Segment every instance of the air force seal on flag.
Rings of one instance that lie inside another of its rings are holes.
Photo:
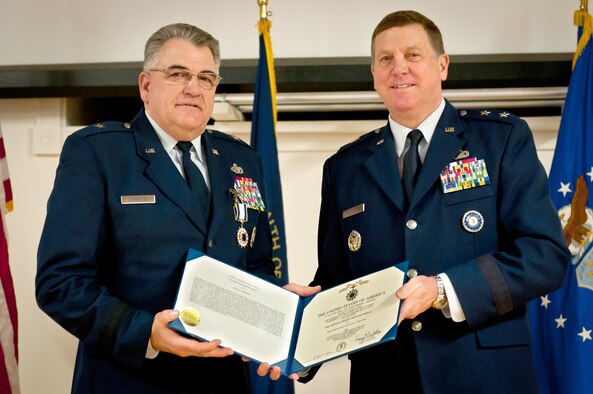
[[[576,270],[578,283],[579,287],[587,288],[593,290],[593,214],[593,209],[587,207],[588,191],[586,183],[582,176],[577,179],[577,183],[573,197],[570,205],[566,205],[560,208],[558,212],[562,223],[563,230],[567,244],[572,254],[572,264],[577,266]]]

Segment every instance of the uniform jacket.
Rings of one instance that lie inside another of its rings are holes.
[[[241,392],[248,389],[242,360],[235,356],[219,359],[179,358],[163,352],[151,361],[145,358],[154,314],[173,307],[188,248],[200,250],[213,257],[270,280],[274,280],[271,256],[271,237],[266,213],[249,209],[249,220],[244,225],[250,236],[255,234],[252,245],[242,249],[235,238],[239,223],[234,219],[232,189],[236,176],[251,178],[257,185],[266,200],[260,160],[254,150],[240,140],[216,131],[206,130],[203,136],[212,194],[211,223],[206,223],[185,181],[164,149],[142,110],[130,124],[108,122],[87,127],[68,137],[63,148],[53,190],[48,202],[46,220],[38,251],[38,270],[36,280],[36,293],[39,306],[58,323],[80,340],[74,374],[73,391],[82,393]],[[145,201],[147,197],[152,203],[123,203]],[[239,175],[235,172],[238,166],[244,171]]]
[[[524,121],[506,112],[496,111],[458,111],[448,102],[433,135],[408,211],[404,210],[404,192],[398,169],[393,137],[389,125],[369,133],[343,148],[326,162],[324,167],[318,243],[319,265],[314,282],[327,288],[407,260],[412,268],[422,275],[447,274],[458,296],[467,320],[461,324],[445,318],[441,311],[429,310],[414,319],[423,324],[420,331],[412,332],[409,324],[401,324],[396,341],[413,341],[416,359],[407,361],[416,366],[424,392],[530,392],[535,390],[525,306],[529,300],[552,291],[562,284],[569,257],[557,214],[550,201],[547,176],[537,157],[532,134]],[[439,174],[464,151],[468,151],[468,158],[484,159],[491,184],[444,194]],[[364,365],[380,365],[393,356],[394,343],[352,354],[352,379],[357,379],[356,370]],[[462,219],[467,211],[478,211],[483,217],[483,226],[478,232],[469,232],[462,226]],[[386,376],[369,376],[367,381],[391,382],[405,380],[396,369]],[[354,230],[360,234],[360,249],[352,252],[348,245],[348,237]],[[343,211],[364,203],[364,211],[346,218],[342,217]]]

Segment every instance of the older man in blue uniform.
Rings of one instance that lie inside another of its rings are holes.
[[[386,16],[375,29],[372,39],[372,70],[375,88],[390,112],[388,124],[344,147],[326,162],[324,168],[318,244],[319,264],[314,283],[326,288],[407,260],[410,264],[409,281],[395,293],[403,300],[397,337],[395,341],[351,354],[351,393],[373,393],[396,392],[404,386],[408,392],[445,393],[536,393],[537,389],[532,364],[526,314],[526,302],[560,287],[564,277],[569,255],[564,242],[559,219],[550,201],[546,173],[538,160],[532,135],[526,122],[504,111],[459,111],[443,98],[441,85],[447,76],[449,57],[445,54],[439,29],[431,20],[414,11],[400,11]]]
[[[272,242],[265,205],[266,197],[260,160],[253,149],[238,139],[206,128],[213,109],[220,62],[218,41],[209,34],[192,25],[176,24],[162,27],[146,43],[144,68],[138,79],[144,108],[131,123],[108,122],[92,125],[71,135],[64,144],[39,248],[36,292],[38,304],[52,318],[80,340],[74,374],[72,391],[78,393],[241,393],[250,391],[244,362],[229,349],[219,347],[221,341],[201,342],[180,336],[168,327],[167,323],[177,318],[179,312],[172,310],[187,251],[192,248],[264,278],[274,280],[271,256]],[[238,179],[252,191],[259,190],[262,198],[252,202],[248,217],[235,217],[236,204],[245,197],[237,183]]]

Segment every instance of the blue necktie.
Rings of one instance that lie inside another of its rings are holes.
[[[198,167],[192,162],[190,155],[190,150],[192,146],[192,143],[187,141],[181,141],[177,143],[177,147],[182,151],[182,162],[186,181],[194,196],[198,202],[203,208],[204,217],[207,223],[209,214],[210,202],[210,194],[202,174]]]
[[[418,147],[419,143],[423,139],[423,135],[421,131],[416,129],[409,132],[407,138],[410,142],[409,148],[404,157],[403,170],[403,183],[407,199],[407,207],[411,201],[414,190],[422,164],[419,156]]]

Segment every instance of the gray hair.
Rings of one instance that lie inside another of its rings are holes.
[[[182,23],[176,23],[162,27],[150,36],[146,43],[144,53],[144,62],[143,67],[144,71],[148,71],[154,67],[158,61],[160,51],[163,45],[170,39],[177,38],[189,41],[197,47],[201,47],[205,46],[209,48],[212,54],[217,68],[219,68],[221,63],[220,56],[220,48],[218,40],[207,32],[193,25]]]

